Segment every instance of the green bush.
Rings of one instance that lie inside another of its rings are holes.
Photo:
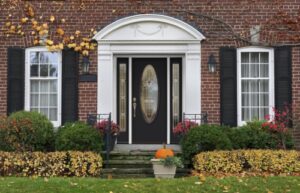
[[[55,147],[56,145],[56,150],[63,151],[69,150],[86,151],[91,151],[100,152],[102,149],[103,142],[102,135],[97,130],[90,126],[82,122],[76,122],[74,123],[67,123],[63,126],[59,128],[56,138]]]
[[[252,122],[247,122],[247,124],[243,126],[238,127],[229,129],[227,134],[230,139],[232,143],[233,149],[274,149],[278,148],[278,137],[273,133],[264,129],[261,125],[265,122],[263,121],[250,121]],[[289,149],[293,148],[293,143],[291,135],[289,133],[285,133],[287,134],[284,134],[286,141],[288,150]]]
[[[234,149],[272,149],[276,148],[277,144],[276,140],[272,137],[272,134],[262,129],[262,121],[252,121],[243,126],[235,128],[231,128],[228,133],[228,136],[232,142],[232,145]]]
[[[5,151],[50,151],[54,150],[54,145],[55,139],[54,129],[52,123],[48,120],[46,116],[43,115],[36,112],[19,111],[11,114],[7,119],[1,119],[0,136],[1,140],[3,140],[1,144],[0,143],[0,148]]]
[[[200,125],[200,126],[190,129],[190,131],[185,135],[181,141],[182,148],[183,154],[183,158],[186,160],[191,160],[192,157],[196,154],[203,151],[220,150],[228,150],[232,149],[232,145],[231,142],[227,136],[225,131],[228,130],[228,127],[221,126],[217,125]]]

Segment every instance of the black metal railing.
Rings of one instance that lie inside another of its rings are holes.
[[[108,114],[88,114],[87,119],[87,124],[94,126],[99,122],[103,121],[107,121],[108,125],[107,123],[105,130],[104,128],[105,140],[105,154],[106,158],[105,163],[105,167],[107,167],[109,166],[109,162],[110,152],[112,149],[111,145],[111,141],[112,137],[111,136],[112,134],[111,129],[112,131],[111,118],[111,113],[106,113]]]
[[[188,121],[194,122],[198,124],[207,124],[208,122],[208,115],[206,112],[204,113],[197,114],[183,113],[182,120],[183,125],[185,128],[185,122]]]

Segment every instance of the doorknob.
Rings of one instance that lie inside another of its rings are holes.
[[[136,115],[136,105],[137,107],[136,99],[137,98],[133,97],[133,116],[135,119]]]

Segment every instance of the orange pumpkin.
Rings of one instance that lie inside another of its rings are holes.
[[[167,149],[165,144],[164,144],[162,149],[157,150],[155,154],[155,158],[160,159],[164,159],[168,157],[173,157],[174,155],[174,153],[172,149]]]

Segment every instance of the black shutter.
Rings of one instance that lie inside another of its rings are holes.
[[[221,124],[226,125],[232,126],[236,126],[237,124],[237,75],[236,66],[237,68],[236,49],[234,48],[228,47],[224,47],[220,49],[220,68],[221,72],[220,73],[221,93],[220,99],[221,97]]]
[[[275,108],[278,109],[282,109],[286,103],[288,106],[292,101],[292,83],[291,79],[292,75],[291,66],[291,47],[279,47],[275,48]]]
[[[25,85],[24,82],[25,71],[24,73],[25,63],[25,57],[24,49],[20,48],[8,48],[7,53],[7,60],[8,58],[7,66],[8,64],[7,71],[7,114],[9,115],[10,113],[24,109],[24,89]]]
[[[66,123],[67,122],[77,121],[78,119],[78,78],[79,54],[73,50],[71,49],[64,49],[62,52],[62,124]]]

